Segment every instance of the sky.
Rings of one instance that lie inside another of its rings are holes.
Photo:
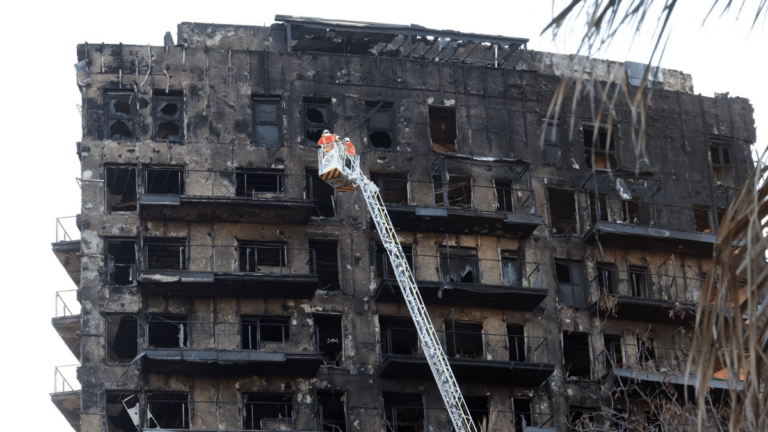
[[[171,31],[176,41],[176,24],[183,22],[208,22],[247,25],[270,25],[277,14],[402,24],[418,24],[430,28],[529,38],[529,49],[572,54],[578,46],[577,32],[553,41],[551,35],[539,35],[553,15],[550,0],[517,0],[465,2],[415,2],[392,0],[383,3],[356,1],[198,1],[192,0],[168,2],[148,1],[115,2],[82,0],[74,2],[60,0],[55,2],[26,1],[6,3],[0,21],[0,32],[5,45],[0,74],[0,124],[6,168],[0,171],[5,205],[0,213],[5,247],[0,249],[4,308],[0,314],[4,338],[0,367],[4,389],[0,394],[0,408],[6,429],[65,431],[72,430],[49,399],[53,389],[54,365],[72,365],[77,362],[51,326],[57,291],[76,288],[51,252],[50,243],[55,241],[55,218],[79,213],[80,196],[76,179],[80,175],[75,143],[81,138],[79,106],[81,102],[75,79],[76,47],[78,43],[114,43],[162,45],[165,31]],[[765,148],[768,133],[768,86],[764,81],[768,63],[768,31],[761,23],[753,30],[747,13],[737,20],[734,13],[702,23],[709,2],[698,0],[680,0],[661,66],[693,74],[694,92],[709,96],[724,92],[751,99],[758,128],[756,148]],[[646,62],[653,46],[648,40],[636,40],[629,50],[624,34],[600,58]],[[758,0],[748,0],[746,10]]]

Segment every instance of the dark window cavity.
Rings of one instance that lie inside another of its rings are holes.
[[[599,221],[610,221],[607,197],[603,194],[598,194],[597,196],[593,193],[588,193],[589,201],[590,219],[593,224]]]
[[[183,92],[179,91],[174,91],[156,90],[153,95],[154,137],[155,140],[166,141],[174,143],[182,143],[184,134],[183,111]]]
[[[377,186],[381,197],[385,204],[400,205],[408,205],[409,201],[408,199],[409,193],[408,172],[370,172],[370,176],[371,182]]]
[[[333,291],[340,290],[338,255],[338,242],[334,241],[310,241],[309,246],[311,255],[309,259],[314,261],[314,266],[309,267],[315,269],[318,276],[318,290],[329,291]]]
[[[346,394],[342,392],[321,391],[317,391],[317,399],[322,411],[323,432],[346,432],[346,411],[345,406]]]
[[[700,233],[713,233],[713,231],[710,219],[711,207],[707,206],[693,206],[694,226],[694,231]]]
[[[507,324],[507,332],[509,352],[509,361],[518,361],[522,362],[526,361],[526,344],[524,326],[520,324]]]
[[[152,392],[146,394],[148,407],[146,420],[148,429],[190,429],[190,414],[188,400],[188,393],[172,392]]]
[[[600,294],[619,294],[617,280],[618,282],[618,269],[616,265],[612,263],[596,263],[596,281]]]
[[[253,140],[254,144],[268,147],[278,147],[281,145],[280,122],[280,108],[281,102],[279,97],[270,97],[254,96],[252,100],[253,118]]]
[[[613,368],[623,368],[623,356],[621,340],[623,339],[618,335],[604,335],[603,337],[605,353],[606,353],[606,367],[609,371]]]
[[[106,203],[106,210],[111,212],[114,211],[132,212],[137,210],[137,181],[136,174],[138,169],[134,166],[107,166],[105,169]]]
[[[487,396],[475,396],[465,395],[464,398],[466,404],[471,418],[473,422],[476,426],[483,424],[487,424],[490,422],[489,413],[489,401]]]
[[[568,377],[573,378],[578,378],[587,380],[591,379],[591,368],[590,351],[589,334],[576,332],[562,332],[563,345],[564,367]]]
[[[448,181],[444,183],[442,175],[433,175],[433,189],[434,201],[436,206],[443,206],[466,209],[471,209],[473,206],[473,202],[471,178],[467,176],[451,175],[448,176]]]
[[[583,263],[575,261],[556,260],[555,265],[560,301],[564,306],[581,308],[586,307],[586,298],[583,280]]]
[[[381,354],[414,355],[420,355],[418,336],[414,323],[410,318],[404,318],[380,316],[379,321],[381,334],[380,339],[382,346]]]
[[[544,128],[544,163],[548,165],[553,165],[562,166],[564,161],[563,152],[563,144],[561,128],[553,121],[546,121]]]
[[[185,173],[183,167],[153,167],[144,169],[144,194],[170,195],[184,195]]]
[[[585,153],[587,166],[591,169],[600,170],[614,170],[618,167],[615,148],[615,141],[606,127],[582,126],[584,141]]]
[[[106,95],[106,131],[105,135],[107,139],[118,140],[130,140],[135,138],[135,117],[136,101],[134,93],[130,92],[108,92]]]
[[[368,119],[368,139],[372,148],[377,149],[392,149],[395,145],[395,119],[393,103],[383,103]],[[373,110],[380,102],[366,102],[368,111]]]
[[[148,346],[150,348],[185,348],[189,347],[188,327],[187,319],[186,315],[157,314],[151,316],[146,325]]]
[[[510,251],[502,250],[500,254],[501,258],[502,276],[502,283],[506,286],[522,286],[522,264],[519,253],[516,251]]]
[[[734,186],[734,170],[731,160],[730,149],[727,145],[721,144],[715,144],[710,146],[710,151],[713,173],[714,183],[732,187]]]
[[[256,241],[238,240],[239,271],[244,272],[261,272],[267,270],[262,267],[274,267],[283,268],[287,267],[287,247],[286,243],[278,242],[264,242]]]
[[[323,217],[332,218],[336,216],[335,201],[335,190],[331,186],[321,179],[319,177],[317,169],[306,169],[306,173],[309,183],[310,196],[314,197],[315,209],[313,216],[318,217]]]
[[[583,430],[591,430],[595,424],[595,419],[594,417],[596,410],[593,408],[573,407],[569,407],[569,413],[570,423],[572,430],[580,431]]]
[[[106,391],[106,414],[109,432],[133,432],[139,430],[139,418],[138,414],[140,410],[139,403],[139,397],[138,393],[124,392]],[[132,414],[136,414],[136,422],[132,418]]]
[[[136,284],[137,278],[137,253],[135,240],[126,240],[110,239],[106,241],[108,274],[110,286],[126,286]]]
[[[649,338],[643,337],[638,337],[637,340],[637,345],[638,359],[643,367],[647,367],[648,366],[653,367],[653,363],[656,358],[654,344],[654,340]]]
[[[457,130],[456,111],[454,108],[446,107],[430,106],[429,111],[430,135],[432,143],[432,147],[433,151],[438,153],[447,152],[457,153]]]
[[[523,423],[524,422],[526,426],[539,426],[532,423],[531,406],[531,399],[521,398],[513,398],[514,422],[515,432],[524,432]]]
[[[393,267],[385,247],[381,244],[376,244],[376,272],[377,278],[395,278],[395,275]],[[404,258],[412,270],[412,272],[414,271],[412,246],[406,245],[400,245],[405,255]]]
[[[650,297],[651,288],[649,275],[647,267],[633,266],[629,266],[629,281],[630,295],[637,297]]]
[[[148,270],[186,270],[188,260],[187,256],[188,252],[187,242],[185,238],[144,238],[144,268]]]
[[[548,194],[551,226],[553,235],[564,235],[577,236],[579,231],[576,207],[576,201],[574,191],[549,189]]]
[[[237,169],[235,173],[236,180],[235,195],[241,197],[267,197],[270,195],[282,195],[285,190],[285,178],[283,170],[258,169]]]
[[[303,115],[305,134],[305,146],[315,147],[321,137],[324,130],[333,131],[332,112],[331,98],[304,98],[303,109]]]
[[[484,358],[483,330],[482,323],[463,322],[459,322],[451,320],[444,323],[445,329],[445,347],[446,355],[459,358],[467,358],[480,359]]]
[[[242,349],[249,350],[264,350],[273,349],[291,341],[291,330],[289,317],[273,317],[241,316],[242,329]]]
[[[138,320],[136,315],[122,314],[108,314],[106,318],[107,352],[107,363],[129,363],[135,359],[138,353]]]
[[[250,430],[268,431],[279,430],[296,430],[296,426],[294,423],[293,398],[291,394],[281,393],[252,393],[243,393],[243,430]]]
[[[439,248],[439,268],[442,281],[447,282],[481,283],[480,274],[480,266],[476,249],[466,248]]]
[[[416,393],[405,393],[383,392],[386,421],[392,431],[403,432],[419,432],[424,431],[424,415],[423,398],[422,394]]]
[[[343,349],[343,336],[342,317],[339,315],[313,315],[314,325],[315,323],[318,342],[318,348],[323,357],[324,364],[330,366],[336,366],[340,367],[344,366]]]

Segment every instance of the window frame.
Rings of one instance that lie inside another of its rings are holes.
[[[370,114],[379,103],[383,104],[376,110],[376,114],[381,112],[385,109],[388,110],[389,124],[389,128],[380,128],[371,126],[371,122],[375,114],[370,116],[366,121],[366,137],[369,150],[374,151],[397,151],[398,147],[396,128],[396,108],[394,103],[390,101],[365,101],[366,110],[366,114]],[[375,132],[386,132],[390,135],[391,143],[390,148],[382,148],[373,146],[371,142],[370,135]]]
[[[283,144],[283,135],[281,127],[282,107],[282,100],[280,96],[258,95],[251,95],[251,143],[255,146],[270,148],[280,148]],[[277,141],[276,145],[270,145],[258,142],[257,135],[257,125],[262,125],[275,126],[277,129]],[[275,118],[274,122],[266,121],[259,121],[257,118],[257,105],[275,105]]]
[[[137,98],[135,91],[112,89],[106,89],[104,95],[105,99],[104,112],[104,140],[127,141],[137,141],[137,108],[135,105]],[[119,120],[124,121],[128,120],[130,123],[130,131],[132,136],[128,138],[124,137],[114,139],[109,135],[110,121]],[[131,113],[127,115],[121,114],[112,114],[110,108],[112,104],[112,100],[127,100]]]
[[[307,118],[307,109],[312,108],[323,108],[328,110],[328,117],[325,123],[311,123],[319,125],[319,127],[312,127],[312,129],[328,130],[329,132],[333,133],[334,122],[333,109],[333,99],[329,97],[304,97],[302,101],[302,107],[301,111],[302,119],[302,134],[305,147],[312,147],[317,145],[317,142],[310,142],[307,137],[307,131],[310,127],[310,123]]]
[[[165,90],[160,90],[152,93],[152,117],[153,121],[152,130],[152,140],[156,142],[167,142],[175,144],[184,144],[185,140],[184,121],[184,96],[183,91],[173,90],[169,90],[166,94]],[[157,130],[159,125],[163,122],[169,122],[167,121],[178,123],[179,129],[179,141],[174,141],[167,139],[161,139],[157,137]],[[161,102],[172,102],[176,103],[178,107],[177,115],[169,116],[161,113],[159,107]]]
[[[599,124],[588,122],[582,122],[581,126],[582,136],[584,147],[586,167],[597,172],[612,172],[616,171],[620,168],[619,149],[619,144],[617,138],[618,125]],[[585,129],[592,129],[594,143],[594,134],[599,132],[600,130],[604,130],[606,135],[606,150],[599,149],[600,142],[599,138],[595,143],[594,149],[591,143],[587,145],[585,134]],[[606,157],[607,168],[595,168],[592,166],[594,157],[596,153],[601,153]],[[615,167],[611,162],[611,157],[615,162]],[[592,153],[594,150],[595,154]]]
[[[104,187],[103,191],[104,203],[104,214],[111,214],[116,213],[119,214],[129,214],[138,212],[139,184],[138,165],[120,164],[106,164],[104,167]],[[109,205],[109,185],[108,170],[110,169],[126,169],[133,170],[136,202],[135,209],[133,210],[112,210]]]
[[[543,139],[544,147],[542,150],[543,154],[543,164],[553,166],[565,166],[565,161],[564,146],[562,128],[558,121],[544,119],[542,127],[544,135]],[[559,151],[559,159],[554,163],[548,162],[547,152],[547,148],[557,148]],[[555,130],[556,137],[554,141],[551,138],[551,128]]]
[[[733,163],[731,151],[732,146],[731,143],[724,141],[711,140],[709,144],[710,150],[709,157],[712,170],[712,183],[717,186],[736,187],[736,167]],[[731,184],[724,182],[718,182],[716,179],[715,172],[716,168],[721,170],[721,178],[724,174],[724,170],[730,167],[731,177]],[[713,159],[712,154],[713,149],[717,149],[718,157],[719,161],[717,162]],[[727,155],[728,163],[725,163],[725,155]]]
[[[559,302],[566,306],[574,308],[586,308],[589,300],[585,282],[584,261],[565,260],[555,259],[555,276],[558,287]],[[568,265],[570,282],[561,282],[557,277],[557,265]],[[564,301],[563,290],[564,285],[570,286],[573,301],[570,305]],[[580,287],[581,296],[583,301],[581,304],[577,301],[575,288]],[[579,283],[575,283],[574,275],[578,275]],[[575,271],[574,266],[579,267]]]

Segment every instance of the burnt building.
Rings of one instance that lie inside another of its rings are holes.
[[[645,156],[634,151],[630,110],[620,107],[612,124],[595,124],[589,100],[563,104],[560,119],[575,118],[574,127],[545,119],[555,88],[573,69],[572,56],[529,51],[525,39],[402,26],[278,16],[268,27],[181,23],[175,44],[169,33],[163,45],[85,44],[77,46],[77,83],[82,94],[82,141],[76,144],[81,166],[82,209],[52,245],[78,290],[60,294],[54,326],[79,362],[73,379],[57,368],[58,386],[51,399],[75,429],[82,432],[152,430],[451,431],[445,408],[420,348],[413,324],[359,191],[339,194],[318,178],[317,140],[324,129],[351,137],[361,157],[361,165],[379,188],[474,419],[482,430],[507,431],[531,427],[564,432],[581,419],[600,419],[602,382],[642,380],[644,386],[667,382],[685,388],[684,372],[696,302],[709,266],[719,219],[751,169],[750,145],[756,139],[751,107],[746,99],[695,95],[689,74],[663,69],[653,76]],[[639,65],[587,59],[590,76],[611,86],[613,68],[622,67],[636,86]],[[647,422],[650,414],[635,402],[622,406],[628,422]]]

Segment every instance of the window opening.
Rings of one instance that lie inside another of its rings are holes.
[[[422,398],[422,394],[414,393],[406,393],[384,392],[383,396],[384,400],[385,416],[387,424],[387,429],[396,432],[424,432],[424,411]]]
[[[532,192],[528,192],[515,188],[515,182],[508,180],[501,180],[495,179],[494,183],[496,198],[496,209],[500,211],[509,212],[516,212],[521,211],[524,207],[531,208],[533,204],[531,201]]]
[[[295,430],[293,404],[293,397],[291,394],[277,393],[259,393],[249,392],[243,394],[243,430]]]
[[[575,430],[591,430],[595,422],[594,415],[596,410],[592,408],[573,407],[569,407],[570,421],[571,428]]]
[[[320,217],[326,217],[331,218],[336,217],[335,198],[335,190],[327,183],[319,178],[318,171],[317,169],[306,169],[306,174],[310,183],[309,184],[311,195],[315,202],[315,211],[313,216]]]
[[[650,287],[647,267],[633,266],[629,266],[629,282],[631,295],[637,297],[650,297]]]
[[[395,278],[395,275],[393,267],[386,250],[382,244],[376,244],[376,274],[377,278]],[[405,259],[414,273],[415,273],[415,268],[413,264],[413,257],[412,246],[408,245],[401,245],[402,248],[405,255]]]
[[[239,271],[244,272],[258,272],[265,271],[264,267],[277,267],[281,270],[288,266],[287,259],[287,244],[282,242],[264,242],[256,241],[238,240],[239,267]]]
[[[342,392],[318,391],[316,396],[321,407],[322,413],[323,432],[346,432],[346,411],[345,406],[346,394]]]
[[[469,209],[473,207],[471,178],[467,176],[462,176],[450,175],[448,182],[443,182],[442,175],[433,175],[433,187],[434,201],[436,206],[442,206]]]
[[[471,418],[473,422],[478,428],[478,430],[487,430],[480,427],[482,425],[488,425],[489,421],[489,401],[487,396],[474,396],[464,395],[463,397],[467,406]]]
[[[481,283],[478,257],[476,249],[466,248],[446,248],[439,248],[439,266],[442,282]]]
[[[594,193],[589,193],[589,200],[590,218],[592,223],[600,221],[610,221],[609,212],[607,198],[605,194],[600,194],[596,197]]]
[[[339,277],[338,248],[338,241],[309,241],[310,252],[314,257],[310,256],[310,260],[314,260],[314,267],[318,276],[318,290],[329,291],[337,291],[341,289]]]
[[[413,355],[420,355],[418,337],[415,326],[412,320],[406,318],[390,317],[379,317],[379,321],[381,334],[382,354]]]
[[[700,233],[712,233],[713,231],[711,226],[710,217],[710,206],[699,206],[693,205],[694,225],[694,231]]]
[[[589,345],[589,334],[576,332],[562,332],[564,364],[567,377],[587,380],[591,379],[591,365]]]
[[[126,315],[110,314],[106,316],[107,358],[107,363],[129,363],[137,357],[138,353],[138,320],[136,315]]]
[[[730,148],[724,145],[710,145],[710,151],[714,181],[716,184],[720,184],[732,187],[734,187],[734,173],[730,153]]]
[[[256,197],[265,194],[282,194],[285,188],[283,170],[267,170],[263,169],[257,170],[238,169],[235,173],[236,180],[235,195],[242,197]]]
[[[618,270],[617,266],[613,263],[596,263],[596,276],[598,288],[600,293],[612,294],[614,295],[619,294],[617,282]]]
[[[623,369],[624,365],[622,347],[621,340],[622,342],[622,337],[618,335],[603,335],[604,348],[607,356],[606,363],[606,369],[610,371],[614,367]]]
[[[333,131],[331,116],[332,111],[331,98],[304,98],[303,108],[305,131],[305,145],[312,147],[316,147],[318,142],[321,137],[324,130]]]
[[[291,342],[291,334],[290,321],[289,317],[270,317],[248,316],[241,316],[242,344],[242,349],[247,350],[259,350],[274,349],[276,344],[277,346]]]
[[[523,362],[526,361],[526,350],[525,329],[523,325],[517,324],[507,324],[507,332],[509,352],[510,361],[519,361]]]
[[[552,233],[556,235],[567,235],[574,236],[578,234],[578,224],[577,220],[575,195],[573,191],[563,190],[558,190],[550,189],[548,192],[549,205]]]
[[[429,124],[433,151],[438,153],[447,152],[457,153],[457,133],[456,110],[453,108],[447,107],[429,106]]]
[[[370,172],[370,178],[372,183],[376,185],[379,189],[382,199],[385,204],[402,205],[408,205],[408,172]]]
[[[320,353],[322,354],[325,365],[342,367],[344,365],[343,352],[343,336],[342,317],[339,315],[313,315],[314,322],[319,341],[318,346]]]
[[[184,190],[185,174],[183,168],[179,167],[169,167],[165,168],[148,168],[144,169],[144,194],[171,195],[184,195]]]
[[[144,267],[148,270],[187,270],[187,242],[186,238],[144,238],[144,254],[145,258]]]
[[[639,202],[636,198],[632,200],[621,200],[622,210],[622,214],[623,222],[630,224],[650,225],[650,221],[648,219],[648,215],[645,214],[641,215]]]
[[[572,261],[556,260],[556,275],[561,303],[569,307],[577,307],[582,308],[586,306],[586,297],[584,287],[582,282],[583,274],[583,264],[580,262]]]
[[[653,371],[653,364],[656,358],[654,344],[654,340],[646,337],[637,337],[637,343],[638,359],[642,367],[650,366]]]
[[[252,101],[253,113],[253,144],[269,147],[278,147],[281,145],[280,132],[280,97],[253,97]]]
[[[189,416],[188,393],[157,392],[146,393],[148,407],[146,415],[147,428],[170,429],[190,429]]]
[[[466,358],[481,359],[484,357],[483,328],[482,323],[462,322],[452,320],[444,322],[445,332],[445,337],[446,355],[458,358]]]
[[[154,139],[177,143],[183,142],[183,92],[179,91],[170,91],[166,93],[164,90],[156,90],[153,95],[154,119],[155,129]]]
[[[582,126],[583,132],[586,160],[586,164],[590,169],[601,170],[614,170],[618,167],[616,156],[615,145],[613,137],[608,134],[607,128],[598,126],[597,130],[591,126]]]
[[[384,102],[368,119],[368,138],[371,145],[374,149],[393,149],[395,141],[394,124],[395,125],[393,104],[390,102]],[[381,102],[366,102],[368,112],[374,109]]]
[[[563,165],[563,152],[562,143],[563,143],[561,130],[554,121],[547,121],[544,130],[545,135],[544,138],[544,163],[548,165],[555,165],[559,166]]]
[[[150,320],[147,323],[147,339],[149,348],[188,348],[189,344],[187,315],[156,314],[151,316]]]
[[[136,253],[136,240],[121,240],[111,239],[106,241],[108,274],[110,286],[126,286],[135,284],[137,280]]]
[[[108,391],[106,394],[106,412],[108,432],[134,432],[139,430],[140,422],[140,416],[139,397],[137,393],[123,392],[112,392]]]
[[[106,184],[106,207],[107,211],[113,211],[132,212],[137,210],[137,193],[136,170],[136,166],[107,166],[105,170]]]
[[[106,109],[106,137],[109,139],[117,140],[134,139],[135,107],[134,93],[122,92],[108,92],[106,95],[107,102]]]
[[[522,264],[518,251],[509,251],[501,250],[502,279],[503,285],[508,286],[522,286]]]
[[[513,398],[514,422],[515,432],[524,432],[523,423],[528,426],[537,426],[532,423],[532,414],[531,409],[532,403],[531,399],[523,398]]]

